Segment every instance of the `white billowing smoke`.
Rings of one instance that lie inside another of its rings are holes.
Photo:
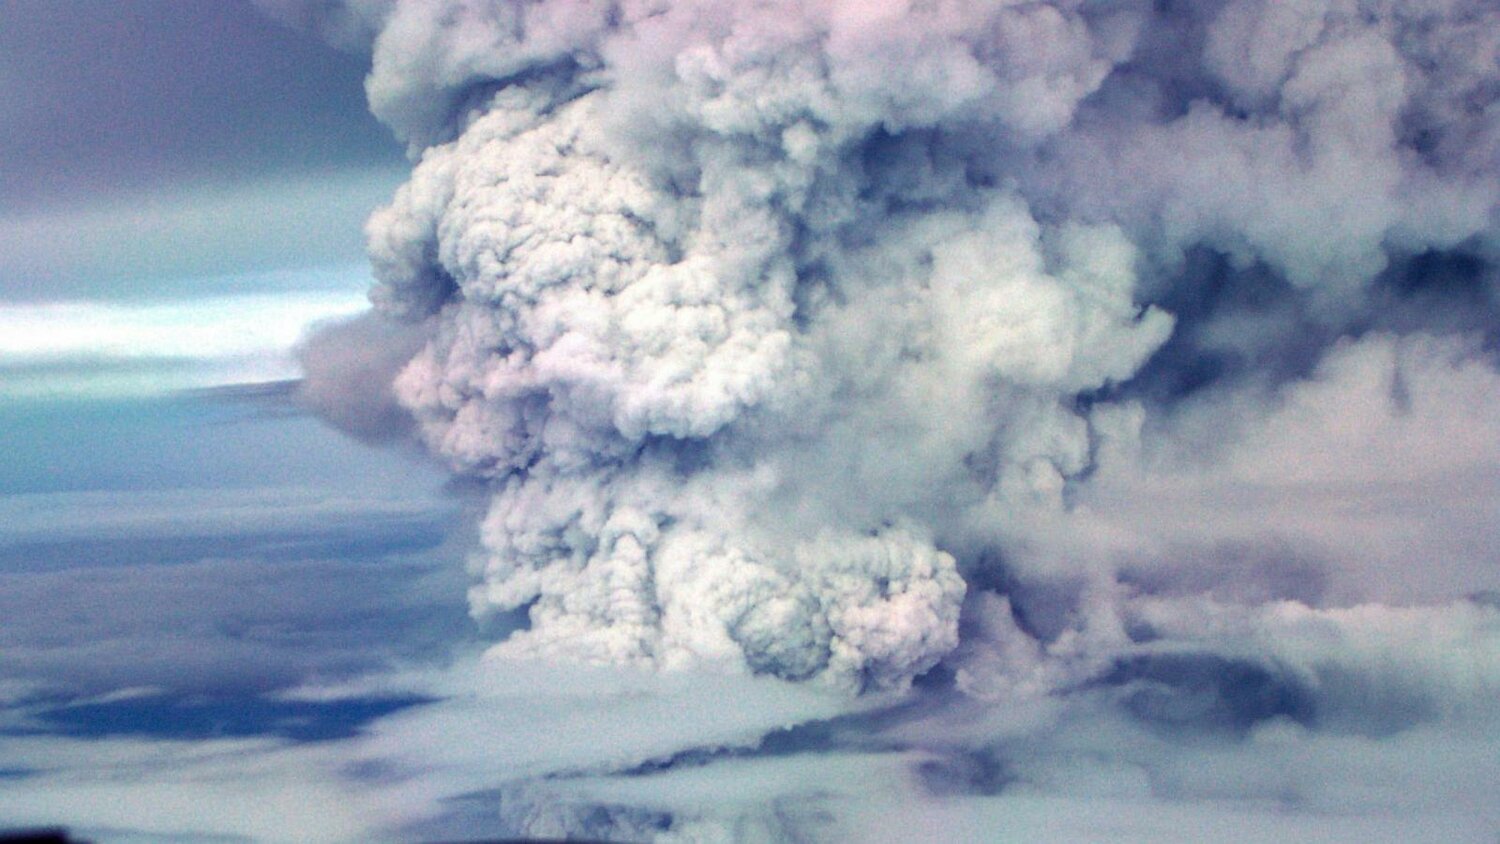
[[[576,0],[398,0],[345,4],[319,25],[374,35],[370,103],[418,158],[410,181],[368,224],[379,311],[426,327],[431,337],[393,382],[427,446],[492,487],[472,605],[481,613],[529,607],[531,626],[497,646],[501,651],[671,666],[708,663],[861,689],[901,688],[956,648],[968,581],[983,582],[1029,526],[1065,514],[1105,454],[1129,452],[1145,413],[1125,386],[1174,334],[1174,317],[1155,305],[1196,284],[1187,256],[1203,248],[1228,257],[1228,279],[1279,278],[1277,320],[1340,332],[1368,322],[1387,266],[1436,249],[1492,253],[1496,239],[1500,10],[1483,1],[1006,2],[970,0]],[[1009,603],[969,601],[978,628],[1016,628]],[[1201,319],[1219,334],[1254,335],[1257,324]],[[1036,662],[1041,645],[1026,644],[1006,659]]]

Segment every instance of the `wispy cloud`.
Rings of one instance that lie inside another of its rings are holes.
[[[88,301],[0,304],[0,369],[6,376],[0,383],[0,395],[19,396],[155,392],[242,382],[267,381],[295,377],[299,371],[290,351],[307,329],[320,321],[357,314],[368,306],[363,294],[351,291],[310,290],[273,293],[259,293],[139,303]]]

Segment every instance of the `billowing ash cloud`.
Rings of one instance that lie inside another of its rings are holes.
[[[1001,688],[1052,692],[1107,678],[1144,642],[1168,638],[1216,653],[1229,616],[1249,640],[1277,635],[1290,610],[1256,609],[1282,600],[1316,613],[1343,602],[1447,599],[1498,585],[1492,557],[1473,551],[1432,590],[1398,571],[1414,562],[1319,533],[1306,514],[1339,510],[1308,485],[1353,482],[1351,436],[1369,451],[1421,445],[1463,404],[1492,432],[1500,414],[1473,394],[1493,386],[1500,175],[1500,10],[1482,0],[1111,2],[578,0],[394,0],[273,6],[283,15],[346,37],[373,32],[372,108],[413,151],[413,176],[368,223],[377,310],[428,338],[391,382],[423,443],[493,489],[471,599],[477,614],[528,608],[531,625],[497,646],[499,652],[664,666],[715,665],[860,689],[902,688],[947,656],[958,687],[989,698]],[[1483,437],[1474,461],[1440,443],[1419,450],[1433,472],[1406,474],[1401,458],[1378,464],[1416,485],[1461,476],[1494,508],[1494,447]],[[329,335],[307,353],[362,360]],[[1200,532],[1173,523],[1173,507],[1196,502]],[[1310,512],[1266,502],[1280,490],[1317,502]],[[1407,485],[1372,509],[1429,499]],[[1233,518],[1241,506],[1261,506],[1265,522]],[[1353,516],[1324,530],[1361,530]]]

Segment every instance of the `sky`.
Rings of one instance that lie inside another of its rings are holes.
[[[234,289],[227,277],[362,263],[359,227],[364,214],[394,187],[405,164],[400,150],[362,105],[363,61],[282,28],[243,3],[198,4],[135,0],[118,3],[14,1],[4,5],[0,68],[0,206],[3,210],[4,296],[9,301],[33,301],[78,296],[123,300],[161,298],[171,286]]]
[[[23,396],[89,390],[119,393],[292,377],[284,353],[309,321],[355,313],[363,307],[362,219],[399,181],[405,156],[362,104],[363,59],[290,31],[244,3],[121,2],[16,2],[0,7],[0,317],[6,331],[4,393]]]
[[[515,838],[645,841],[1494,841],[1500,820],[1500,247],[1500,12],[1481,0],[948,3],[666,0],[0,0],[0,830],[60,826],[95,841],[422,841]]]

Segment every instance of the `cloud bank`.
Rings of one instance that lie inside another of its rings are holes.
[[[274,6],[282,16],[371,46],[370,107],[412,151],[412,177],[367,224],[377,312],[416,327],[376,356],[359,330],[309,344],[310,360],[379,360],[328,413],[337,420],[390,389],[428,448],[491,490],[470,600],[477,616],[525,609],[531,624],[495,645],[494,655],[767,675],[855,692],[903,692],[921,677],[921,713],[887,739],[924,793],[1066,792],[1115,775],[1078,767],[1079,757],[1101,752],[1143,777],[1140,795],[1181,796],[1186,734],[1242,743],[1279,728],[1308,749],[1493,719],[1497,677],[1495,515],[1500,510],[1495,299],[1500,190],[1500,12],[1485,2],[1339,0],[1291,6],[1257,0],[1192,3],[814,2],[397,0]],[[1125,753],[1067,743],[1079,723],[1132,743]],[[656,798],[602,788],[590,799],[640,805]],[[1305,781],[1278,792],[1336,810]],[[1222,752],[1254,769],[1262,745]],[[556,819],[520,827],[592,835]],[[1004,725],[997,711],[1034,713],[1029,725]],[[719,811],[660,804],[672,818]],[[1239,797],[1268,784],[1226,784]]]
[[[157,394],[181,389],[273,381],[295,377],[299,371],[288,351],[313,324],[359,313],[364,307],[357,291],[309,290],[284,293],[245,293],[175,301],[113,302],[84,300],[0,304],[0,395],[18,399],[53,396]]]

